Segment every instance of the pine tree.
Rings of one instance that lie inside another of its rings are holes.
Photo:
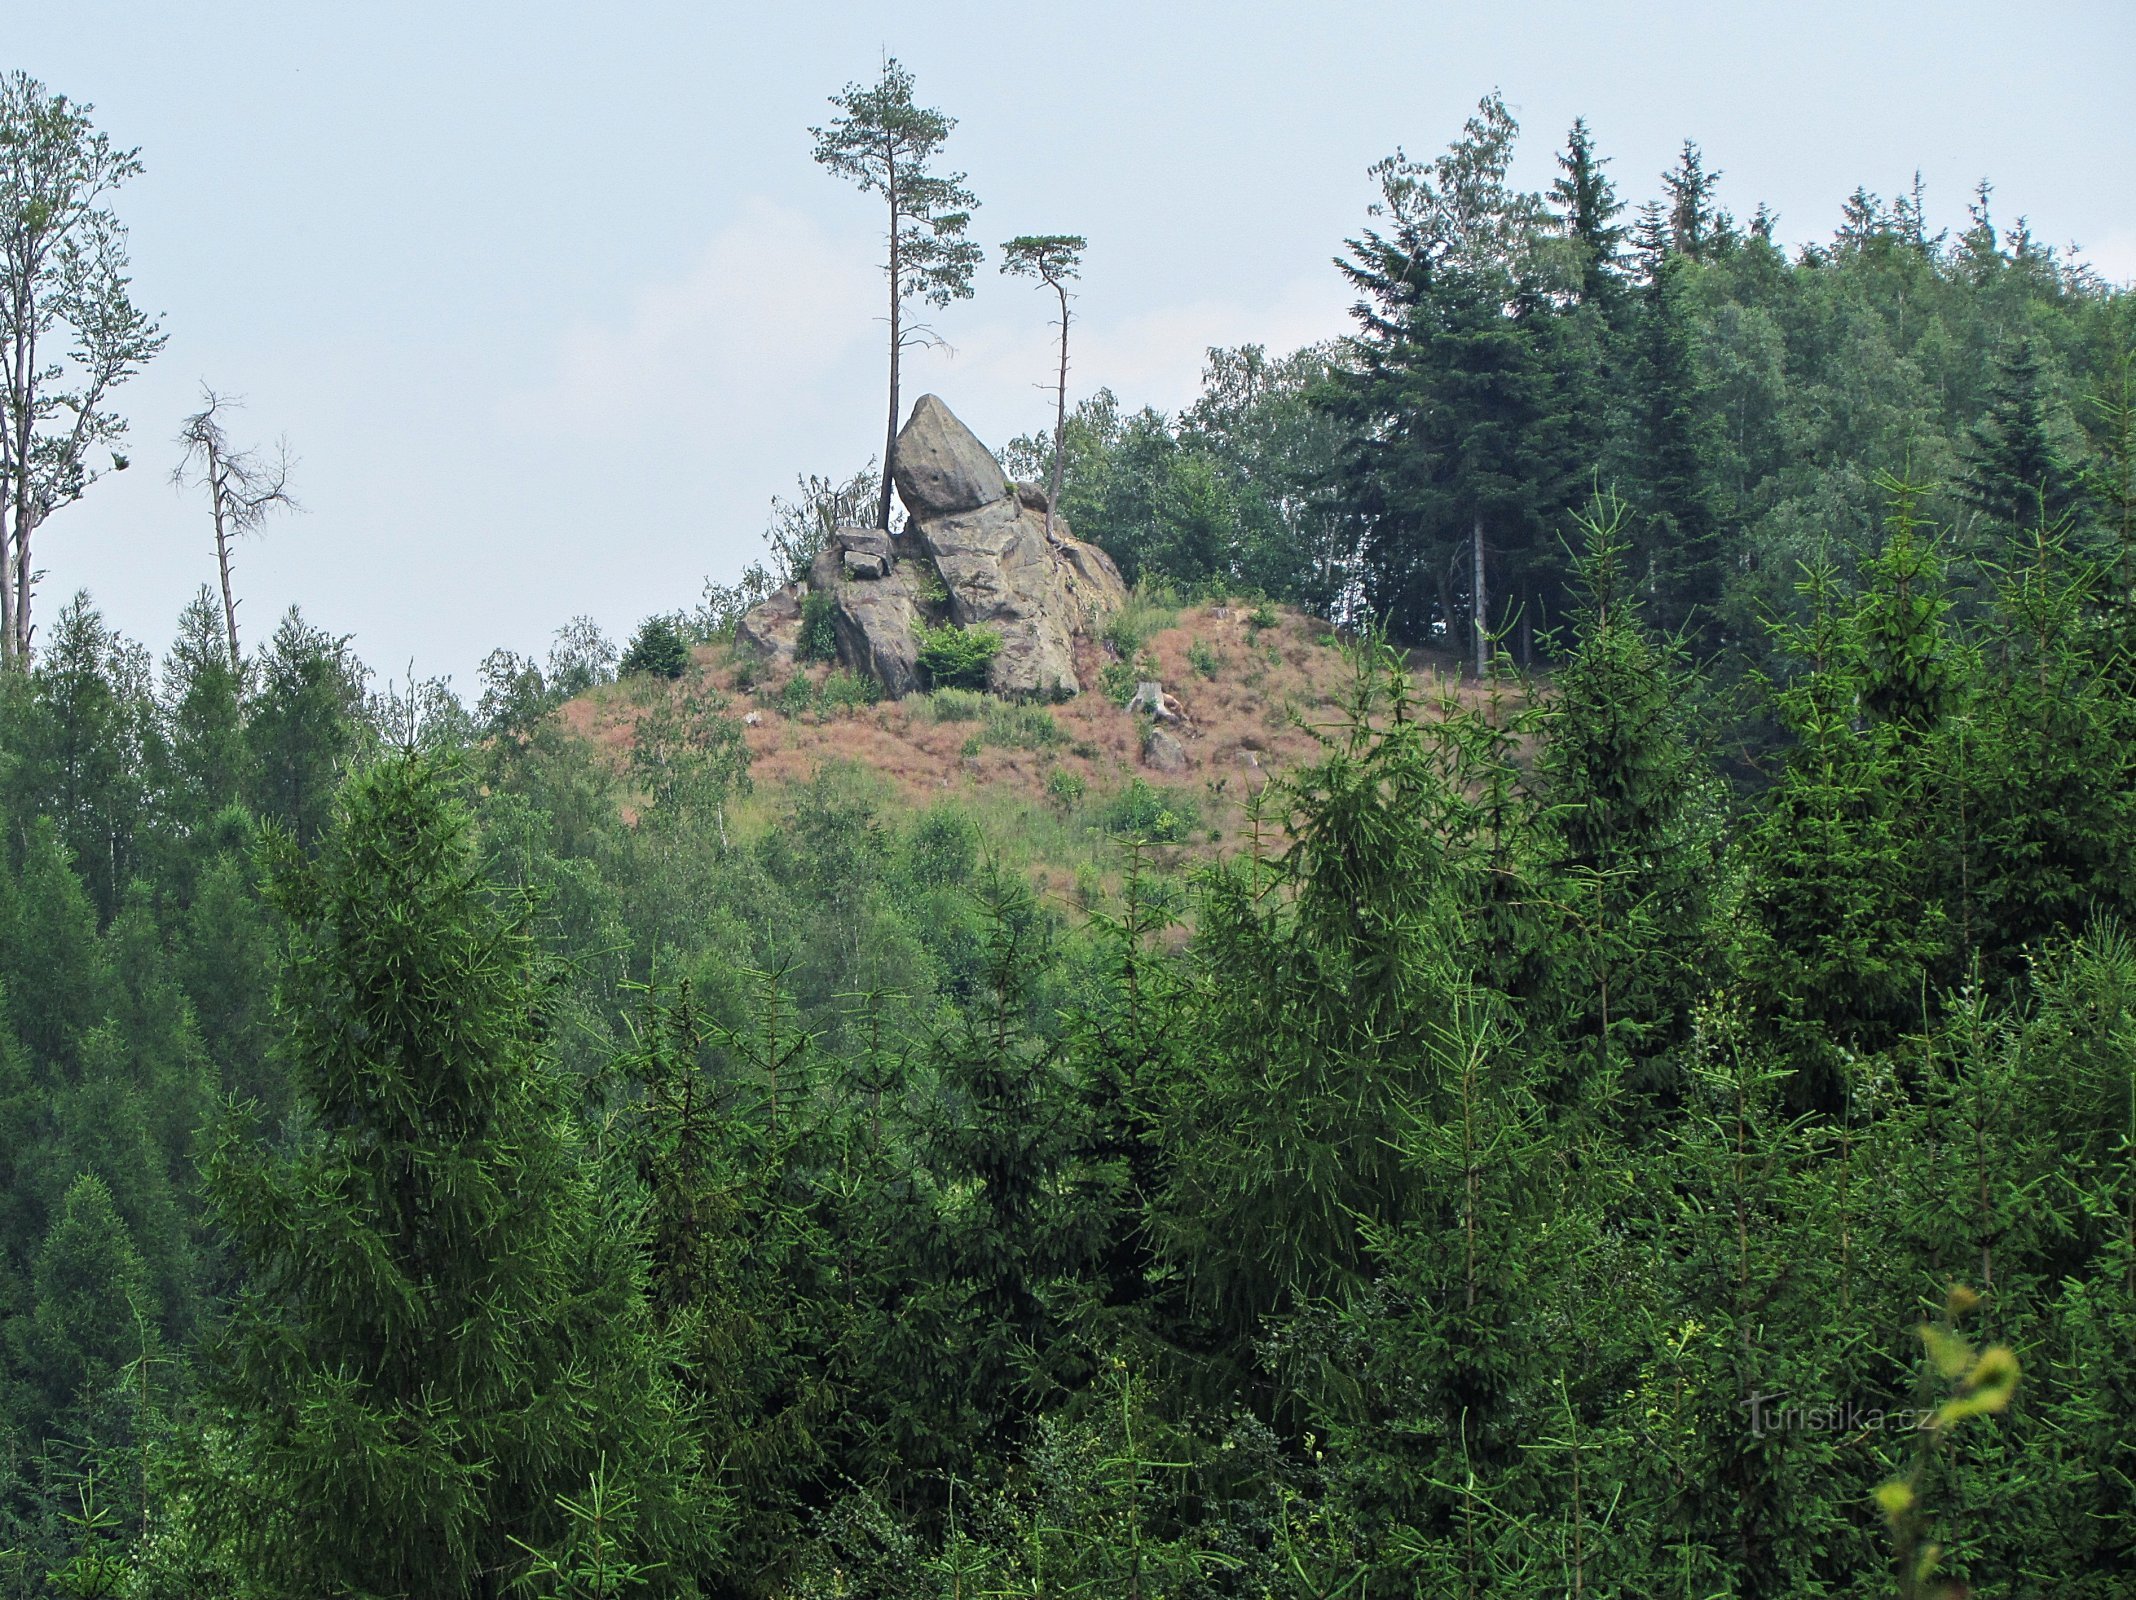
[[[1699,261],[1734,241],[1732,218],[1714,202],[1721,172],[1706,172],[1703,154],[1696,142],[1686,139],[1683,144],[1677,166],[1663,175],[1663,186],[1669,198],[1667,213],[1670,251]]]
[[[337,638],[309,625],[292,607],[256,659],[258,681],[246,728],[251,767],[250,806],[259,817],[275,819],[290,829],[301,844],[310,845],[327,827],[334,795],[359,744],[365,671],[349,651],[347,638]]]
[[[679,1588],[701,1537],[690,1446],[648,1321],[636,1238],[612,1211],[570,1127],[544,1043],[539,980],[523,924],[497,911],[446,773],[409,753],[354,778],[313,865],[286,839],[273,850],[272,898],[295,930],[276,1009],[309,1131],[286,1152],[260,1148],[238,1127],[222,1139],[208,1164],[208,1199],[245,1272],[220,1348],[217,1386],[232,1435],[231,1467],[209,1486],[218,1528],[249,1579],[270,1594],[500,1595],[533,1549],[557,1547],[570,1521],[558,1504],[608,1463],[628,1474],[643,1555],[673,1562]]]

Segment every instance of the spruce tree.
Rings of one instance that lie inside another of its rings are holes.
[[[71,1183],[36,1256],[31,1280],[32,1300],[27,1317],[9,1330],[9,1342],[33,1398],[28,1418],[33,1437],[58,1432],[74,1434],[80,1442],[116,1442],[108,1430],[122,1398],[113,1392],[121,1374],[157,1337],[157,1315],[141,1258],[103,1180],[86,1172]]]
[[[1656,623],[1666,631],[1682,631],[1707,651],[1721,641],[1719,608],[1727,573],[1727,545],[1711,479],[1710,450],[1691,338],[1691,311],[1686,303],[1692,258],[1672,248],[1655,263],[1640,300],[1637,342],[1638,505],[1645,521],[1638,543]]]
[[[212,1518],[249,1583],[272,1595],[367,1594],[452,1597],[500,1595],[535,1551],[561,1548],[571,1521],[561,1504],[605,1468],[620,1474],[638,1509],[636,1556],[670,1563],[662,1582],[684,1590],[703,1529],[691,1447],[646,1309],[638,1245],[574,1136],[544,1038],[540,977],[523,921],[498,910],[446,772],[411,751],[352,779],[314,864],[285,835],[271,851],[270,896],[294,929],[276,1011],[307,1129],[289,1149],[262,1148],[239,1126],[222,1138],[207,1167],[211,1213],[238,1256],[243,1284],[218,1344],[216,1385],[231,1445],[207,1489]]]
[[[1556,159],[1562,173],[1550,190],[1564,234],[1576,246],[1581,300],[1612,311],[1623,288],[1619,262],[1627,231],[1614,220],[1626,209],[1603,169],[1609,163],[1595,152],[1592,136],[1584,118],[1576,119],[1568,135],[1566,149]]]
[[[2032,339],[2019,337],[1997,355],[1987,408],[1970,433],[1967,467],[1959,490],[1963,500],[2005,539],[2028,527],[2055,528],[2078,504],[2081,485],[2056,433],[2041,355]],[[1994,545],[1984,549],[1994,560]]]
[[[1575,919],[1558,952],[1559,982],[1570,995],[1569,1038],[1587,1081],[1607,1094],[1622,1080],[1651,1095],[1661,1087],[1653,1075],[1660,1057],[1685,1038],[1692,1008],[1703,992],[1727,979],[1727,954],[1712,914],[1720,873],[1720,799],[1693,745],[1688,671],[1672,646],[1647,630],[1629,572],[1624,507],[1612,498],[1598,501],[1581,520],[1583,546],[1574,559],[1577,602],[1566,655],[1553,676],[1553,693],[1542,714],[1538,775],[1557,849],[1552,863],[1557,897]]]

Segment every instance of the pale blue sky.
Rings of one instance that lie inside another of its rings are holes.
[[[355,642],[382,675],[450,673],[464,693],[491,645],[538,651],[567,616],[587,611],[621,637],[647,612],[692,604],[707,573],[729,578],[756,553],[767,502],[803,471],[846,472],[880,449],[882,361],[875,207],[810,164],[807,126],[826,117],[825,97],[895,53],[916,73],[921,97],[961,119],[948,154],[982,197],[976,237],[1073,230],[1091,239],[1072,386],[1170,407],[1191,396],[1206,344],[1293,344],[1343,331],[1346,296],[1328,259],[1364,218],[1367,164],[1399,144],[1426,155],[1452,139],[1479,95],[1498,86],[1524,122],[1522,178],[1540,187],[1571,118],[1585,114],[1628,199],[1648,197],[1684,136],[1698,138],[1739,216],[1768,201],[1790,241],[1827,233],[1857,183],[1891,195],[1923,171],[1934,223],[1959,226],[1975,180],[1995,180],[1998,214],[2084,252],[2117,281],[2136,274],[2136,8],[2126,4],[1181,4],[1163,0],[1054,6],[387,3],[6,4],[0,59],[83,101],[149,168],[123,195],[141,300],[166,315],[170,349],[126,394],[136,466],[53,519],[41,537],[44,615],[85,584],[124,629],[162,648],[178,608],[213,568],[202,509],[167,486],[173,436],[200,380],[247,397],[238,432],[290,436],[306,509],[243,551],[239,582],[254,635],[291,601]],[[935,389],[992,443],[1045,421],[1046,305],[988,262],[976,298],[937,319],[956,350],[911,361],[906,395]]]

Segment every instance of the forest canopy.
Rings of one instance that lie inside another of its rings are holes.
[[[1076,235],[1024,236],[1062,338],[1053,426],[1004,453],[1137,587],[1088,696],[1142,748],[1202,741],[1183,777],[1081,753],[1053,709],[976,688],[999,643],[983,629],[930,634],[932,687],[899,714],[962,739],[924,805],[868,764],[889,711],[803,612],[804,651],[782,677],[735,638],[774,574],[709,584],[617,649],[589,618],[560,628],[547,658],[488,656],[472,705],[437,681],[381,685],[347,639],[294,611],[240,636],[226,560],[158,655],[116,633],[86,594],[41,612],[33,635],[29,536],[95,475],[22,442],[57,414],[12,367],[8,630],[0,668],[0,1596],[2126,1596],[2136,1587],[2136,308],[2081,264],[2004,223],[1983,183],[1962,234],[1929,232],[1919,188],[1892,201],[1857,191],[1832,239],[1790,250],[1763,208],[1733,216],[1693,143],[1648,199],[1622,195],[1595,134],[1576,124],[1547,194],[1510,179],[1516,123],[1495,95],[1445,154],[1373,169],[1377,200],[1351,240],[1329,242],[1357,302],[1348,338],[1288,353],[1213,350],[1198,399],[1176,415],[1099,393],[1068,404],[1068,290],[1104,257]],[[131,171],[86,114],[17,74],[0,96],[0,246],[50,219],[24,197],[27,132],[77,146],[85,216]],[[890,475],[809,476],[769,529],[777,583],[802,576],[842,524],[892,520]],[[891,312],[971,292],[961,174],[904,203],[920,277],[890,282]],[[69,389],[96,439],[120,436],[106,401],[161,335],[131,308],[115,220],[77,265],[117,341],[102,389]],[[840,107],[821,159],[883,195],[866,129],[894,123],[931,158],[953,122],[916,106],[901,68]],[[1203,686],[1337,662],[1331,703],[1266,707],[1260,734],[1217,751],[1189,714]],[[175,447],[226,551],[247,494],[284,493],[270,462],[195,428]],[[766,772],[761,726],[825,728],[851,753],[804,775]],[[1190,677],[1144,692],[1154,639],[1190,614],[1230,629],[1222,652],[1195,636]],[[1042,796],[1027,807],[980,781],[985,751],[1014,750]],[[1305,759],[1270,770],[1267,726],[1302,724]],[[26,338],[21,297],[0,303],[0,345]]]

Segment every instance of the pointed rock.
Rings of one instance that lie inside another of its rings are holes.
[[[896,439],[893,479],[909,514],[917,520],[973,512],[1010,496],[1012,486],[996,459],[935,395],[922,395]]]

